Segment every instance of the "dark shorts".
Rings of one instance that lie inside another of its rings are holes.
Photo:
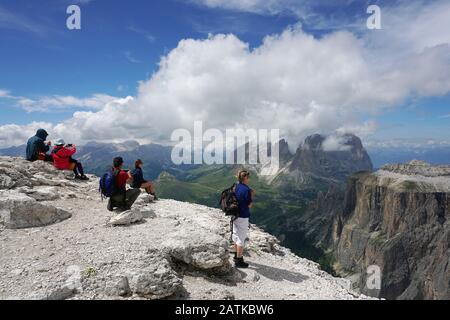
[[[149,182],[146,180],[142,180],[142,181],[135,183],[134,183],[130,186],[135,189],[137,189],[141,188],[142,184]]]

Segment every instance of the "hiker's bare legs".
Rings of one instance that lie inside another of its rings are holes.
[[[150,182],[146,182],[141,185],[141,188],[145,189],[148,194],[154,194],[155,192],[153,184]]]
[[[243,256],[243,252],[244,250],[243,246],[235,245],[236,249],[237,256],[238,258],[242,258]]]

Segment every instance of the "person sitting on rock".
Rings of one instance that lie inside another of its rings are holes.
[[[143,172],[142,167],[143,169],[143,163],[141,159],[139,159],[135,161],[135,169],[131,171],[132,178],[133,176],[133,181],[131,185],[132,188],[139,189],[141,188],[146,190],[147,194],[149,194],[153,196],[154,200],[157,200],[157,197],[156,197],[153,183],[144,179]]]
[[[28,140],[26,150],[26,160],[31,161],[35,161],[39,160],[51,162],[53,159],[51,155],[46,153],[50,150],[51,142],[45,142],[49,134],[43,129],[38,129],[35,136],[32,137]]]
[[[112,196],[109,199],[107,207],[108,211],[113,211],[116,206],[124,210],[129,210],[137,199],[141,193],[140,189],[126,189],[126,183],[132,181],[132,176],[130,171],[122,170],[122,167],[124,162],[122,157],[116,157],[113,161],[113,166],[112,170],[114,174],[116,181],[117,192]]]
[[[62,139],[57,139],[55,142],[55,146],[51,154],[53,158],[53,162],[55,167],[60,170],[73,170],[75,175],[75,179],[84,180],[89,180],[89,178],[85,176],[82,164],[78,161],[71,157],[76,153],[76,146],[71,144],[65,145],[65,141]]]
[[[233,220],[233,233],[232,237],[235,247],[236,252],[235,257],[235,268],[248,268],[248,264],[244,262],[243,255],[244,248],[246,239],[247,239],[249,227],[250,209],[252,204],[254,193],[248,186],[250,178],[250,173],[246,170],[240,170],[238,174],[238,179],[239,183],[235,186],[235,194],[238,202],[239,214],[237,218]]]

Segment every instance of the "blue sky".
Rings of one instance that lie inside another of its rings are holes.
[[[108,1],[104,0],[44,0],[40,1],[4,0],[0,4],[0,105],[1,111],[0,126],[14,124],[31,131],[29,124],[33,122],[45,122],[54,126],[71,118],[75,111],[97,112],[102,109],[102,103],[117,97],[133,96],[139,100],[139,83],[151,82],[151,76],[158,73],[160,59],[179,46],[180,39],[205,40],[209,34],[233,34],[243,43],[248,44],[251,50],[261,46],[265,37],[271,35],[280,35],[288,28],[302,23],[302,33],[321,39],[335,32],[346,30],[359,40],[369,39],[365,24],[367,17],[365,10],[368,4],[378,4],[382,7],[402,8],[403,1],[307,1],[300,6],[294,1],[273,0],[270,8],[263,4],[250,7],[218,1],[218,6],[207,1],[155,0]],[[426,94],[406,94],[393,102],[377,101],[379,107],[374,111],[360,112],[350,121],[375,122],[377,127],[364,138],[372,141],[395,139],[425,141],[431,139],[450,141],[450,94],[446,88],[432,89],[417,89],[414,83],[414,90],[421,92],[425,90]],[[76,2],[81,8],[82,29],[70,31],[66,27],[66,7]],[[57,97],[71,97],[82,100],[97,94],[103,96],[90,104],[83,101],[73,107],[70,102],[64,102],[60,108],[54,102],[37,108],[39,100]],[[14,144],[15,140],[9,136],[0,141],[0,145]],[[394,49],[382,47],[387,60]],[[358,100],[353,107],[360,108],[365,100]],[[425,10],[427,5],[418,0],[420,10]],[[347,125],[349,118],[346,114],[342,126]],[[27,106],[22,103],[27,99],[34,101]],[[137,139],[143,141],[146,136],[141,134]],[[91,140],[95,135],[79,139]],[[331,57],[334,50],[328,49]],[[306,128],[301,134],[307,134]]]

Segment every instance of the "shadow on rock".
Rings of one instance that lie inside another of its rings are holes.
[[[265,277],[274,281],[281,281],[286,280],[295,283],[299,283],[307,279],[310,278],[300,273],[277,268],[273,267],[250,262],[249,270],[253,270]]]

